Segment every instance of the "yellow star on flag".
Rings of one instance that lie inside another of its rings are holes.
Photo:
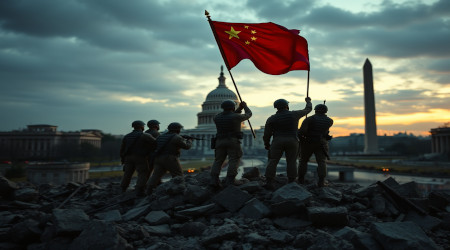
[[[238,34],[242,31],[238,31],[234,30],[234,29],[231,25],[231,27],[230,31],[225,31],[225,33],[229,34],[229,39],[232,39],[234,37],[238,39],[239,39],[239,38]]]

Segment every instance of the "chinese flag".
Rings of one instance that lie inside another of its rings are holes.
[[[275,75],[284,74],[293,70],[309,70],[308,44],[305,38],[299,36],[299,30],[290,30],[274,23],[257,23],[253,24],[239,23],[231,23],[211,21],[213,29],[215,30],[217,41],[222,48],[226,63],[229,70],[235,66],[243,59],[250,59],[258,69],[265,73]]]

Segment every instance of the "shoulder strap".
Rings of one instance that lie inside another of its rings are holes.
[[[127,148],[124,154],[125,155],[127,155],[130,148],[132,148],[136,143],[140,137],[141,137],[143,133],[140,133],[134,140]]]
[[[157,156],[161,154],[163,152],[164,152],[165,149],[169,143],[173,138],[176,134],[172,134],[174,135],[171,135],[165,143],[165,144],[161,146],[158,150],[155,151],[155,156]]]

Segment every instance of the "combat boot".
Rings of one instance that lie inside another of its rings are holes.
[[[304,185],[305,184],[305,180],[304,176],[299,176],[298,179],[298,183]]]
[[[275,190],[274,179],[272,178],[266,178],[266,184],[262,186],[265,188],[269,190]]]
[[[136,197],[145,197],[145,193],[143,189],[136,189],[135,193],[136,195]]]
[[[296,178],[290,178],[292,177],[288,178],[288,183],[296,182]]]
[[[146,194],[147,196],[151,196],[151,195],[153,192],[154,187],[152,186],[148,186],[146,190]]]
[[[326,186],[325,182],[325,178],[323,177],[319,177],[318,183],[318,187],[325,187]]]
[[[234,185],[236,184],[235,181],[235,176],[227,176],[225,182],[225,187],[226,187],[230,185]]]
[[[210,186],[214,188],[222,188],[222,184],[218,175],[215,175],[211,176],[210,182]]]

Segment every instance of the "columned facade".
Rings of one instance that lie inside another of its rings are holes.
[[[97,130],[83,130],[80,132],[63,132],[57,131],[57,126],[41,124],[42,125],[28,125],[27,129],[8,132],[0,132],[0,157],[8,159],[24,159],[28,160],[37,159],[50,159],[57,158],[59,153],[58,150],[61,151],[61,147],[68,147],[72,145],[79,145],[83,143],[87,143],[92,145],[97,148],[101,148],[101,131]]]
[[[85,183],[89,176],[90,163],[45,163],[31,164],[27,166],[27,180],[36,185],[47,183],[51,183],[56,185],[60,185],[72,182]]]
[[[435,128],[430,131],[432,139],[432,153],[447,154],[450,152],[450,127],[445,127],[441,128]]]
[[[221,108],[221,103],[226,100],[233,100],[238,106],[240,102],[235,93],[226,86],[225,81],[226,79],[223,72],[223,65],[218,79],[219,83],[216,88],[207,94],[206,99],[201,106],[203,110],[197,114],[197,128],[184,130],[181,132],[203,140],[194,140],[192,148],[184,153],[184,155],[213,156],[215,151],[211,148],[211,138],[215,137],[216,133],[216,128],[213,118],[219,113],[223,111]],[[261,142],[255,141],[250,130],[246,128],[245,123],[242,123],[242,130],[244,134],[244,138],[241,141],[244,154],[250,154],[255,153],[258,148],[263,149],[265,148],[262,146],[258,147],[258,145],[263,145],[262,140],[262,136],[263,130],[255,130],[255,133]]]

